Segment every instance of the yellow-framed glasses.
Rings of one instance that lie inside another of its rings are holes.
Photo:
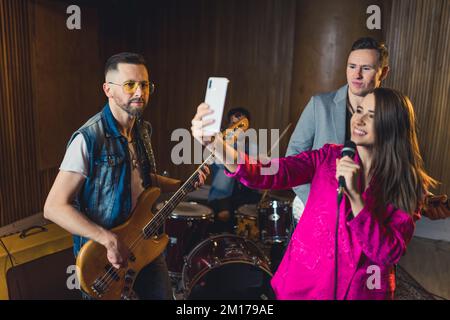
[[[142,91],[146,93],[152,94],[154,92],[155,88],[155,87],[154,83],[147,81],[135,81],[129,80],[131,81],[127,81],[122,84],[112,83],[114,82],[108,82],[108,84],[119,85],[117,86],[122,86],[124,92],[128,94],[134,94],[138,87],[139,86],[140,86]]]

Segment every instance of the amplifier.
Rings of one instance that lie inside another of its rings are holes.
[[[16,233],[0,237],[0,299],[80,299],[81,295],[74,285],[75,273],[75,260],[72,250],[72,236],[66,231],[55,224],[50,223],[43,225],[35,225]]]

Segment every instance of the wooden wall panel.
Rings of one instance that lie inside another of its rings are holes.
[[[171,163],[170,152],[175,143],[170,141],[171,132],[178,128],[190,128],[190,122],[198,104],[203,101],[206,87],[206,82],[209,76],[222,76],[230,79],[226,105],[226,111],[233,107],[240,106],[248,108],[252,115],[252,127],[257,128],[278,128],[283,130],[289,121],[289,106],[295,20],[295,1],[252,0],[248,1],[166,1],[164,5],[157,7],[143,23],[142,30],[145,39],[142,50],[149,59],[152,77],[157,85],[157,91],[150,106],[149,117],[155,129],[154,140],[161,170],[168,170],[172,176],[185,178],[196,166],[176,166]]]
[[[101,98],[101,77],[103,64],[99,62],[99,51],[97,45],[98,28],[91,29],[89,22],[97,20],[87,7],[83,26],[85,31],[82,35],[75,36],[75,40],[65,33],[66,28],[65,19],[67,6],[60,2],[50,1],[0,0],[0,147],[2,151],[0,158],[0,227],[42,211],[44,201],[56,175],[68,139],[73,131],[98,110],[103,102]]]
[[[69,30],[66,26],[66,19],[70,16],[65,12],[71,2],[63,1],[35,0],[30,7],[32,58],[31,62],[33,74],[33,80],[36,133],[36,141],[38,148],[38,167],[42,170],[56,167],[60,164],[64,150],[70,135],[90,117],[99,111],[104,103],[104,95],[102,90],[104,62],[100,60],[98,15],[96,7],[85,4],[81,5],[81,30]]]
[[[390,75],[386,82],[386,86],[395,88],[407,94],[411,99],[416,111],[417,120],[419,127],[419,139],[426,166],[431,175],[442,182],[436,192],[450,194],[450,132],[449,128],[450,116],[450,2],[446,0],[398,0],[393,2],[391,17],[388,28],[387,41],[391,55],[390,63],[391,67]]]
[[[2,205],[0,219],[1,225],[17,220],[22,216],[17,213],[20,209],[24,216],[29,213],[31,208],[39,201],[37,190],[40,181],[34,171],[35,167],[35,149],[33,141],[33,105],[31,93],[32,89],[31,80],[29,76],[31,72],[29,60],[30,50],[28,31],[27,6],[26,1],[11,1],[1,0],[0,5],[0,40],[1,44],[0,81],[1,116],[0,121],[1,170],[1,180],[0,178]],[[34,186],[33,190],[24,186]]]
[[[360,37],[370,36],[382,41],[385,25],[381,24],[382,30],[369,30],[366,26],[366,21],[369,15],[365,13],[369,5],[378,5],[381,9],[382,19],[389,11],[390,1],[359,0],[355,1],[315,0],[301,0],[297,2],[296,25],[296,33],[294,53],[290,116],[291,120],[298,119],[312,96],[320,93],[334,91],[346,84],[346,68],[348,56],[353,42]]]

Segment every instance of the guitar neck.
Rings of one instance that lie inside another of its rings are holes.
[[[194,172],[184,183],[178,190],[163,206],[155,215],[151,221],[145,226],[143,230],[145,235],[150,235],[161,227],[164,222],[178,205],[186,196],[189,193],[195,189],[195,185],[199,180],[199,172],[214,158],[214,154],[211,154]]]

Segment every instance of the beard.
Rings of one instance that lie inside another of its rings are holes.
[[[114,99],[117,105],[123,110],[133,117],[141,117],[146,108],[148,103],[146,103],[144,99],[140,98],[129,99],[125,104],[121,101],[116,101],[118,100]],[[131,104],[134,102],[143,102],[142,106],[136,107],[137,106],[133,107]]]

